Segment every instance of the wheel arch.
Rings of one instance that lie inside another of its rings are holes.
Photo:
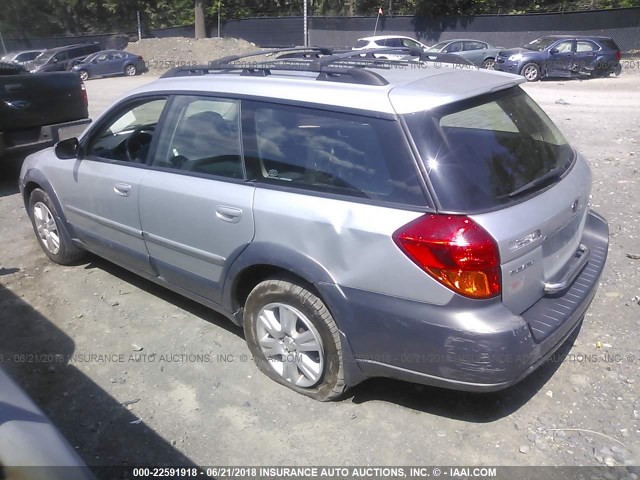
[[[282,276],[301,281],[307,287],[311,288],[314,294],[321,295],[314,285],[320,282],[334,284],[335,282],[326,269],[316,261],[291,249],[275,244],[264,242],[253,242],[238,255],[226,273],[223,291],[223,306],[231,312],[236,312],[243,307],[249,293],[257,284],[266,279],[277,276]]]
[[[239,254],[226,272],[222,300],[224,309],[233,313],[231,320],[238,325],[242,325],[243,319],[242,310],[248,294],[257,284],[271,277],[284,277],[289,280],[297,281],[323,301],[333,318],[339,330],[343,355],[345,384],[353,386],[363,381],[366,377],[355,360],[355,356],[350,342],[342,327],[342,318],[352,315],[350,309],[346,302],[344,294],[326,268],[316,261],[292,249],[266,242],[253,242]]]
[[[28,211],[30,194],[36,189],[39,188],[47,193],[51,202],[53,202],[60,220],[63,224],[66,231],[72,239],[75,237],[72,227],[67,220],[64,211],[53,186],[51,184],[40,170],[31,169],[26,172],[21,188],[23,202],[28,214],[31,215]]]

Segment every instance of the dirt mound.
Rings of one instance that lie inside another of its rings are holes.
[[[143,57],[147,68],[152,72],[161,72],[177,66],[183,66],[202,65],[219,58],[230,55],[254,52],[260,50],[255,44],[237,38],[210,38],[197,40],[183,37],[173,37],[169,38],[157,38],[143,39],[137,42],[129,43],[125,50]]]

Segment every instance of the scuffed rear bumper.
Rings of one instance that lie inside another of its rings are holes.
[[[396,378],[418,383],[470,391],[493,391],[503,389],[518,382],[533,371],[559,348],[579,325],[595,294],[606,259],[608,243],[608,226],[606,221],[596,213],[589,212],[582,241],[591,251],[592,258],[567,291],[561,295],[542,299],[521,315],[515,315],[498,300],[477,301],[459,298],[446,305],[438,306],[347,288],[342,289],[342,299],[319,286],[337,320],[350,355],[345,355],[346,379],[358,379],[380,376]],[[547,322],[548,313],[558,310],[563,312],[543,336],[533,334],[534,329]]]

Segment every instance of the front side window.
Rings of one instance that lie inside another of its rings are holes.
[[[446,53],[452,53],[459,52],[463,50],[462,46],[462,42],[452,42],[446,49]]]
[[[99,157],[104,159],[138,163],[146,163],[151,143],[158,123],[166,102],[166,98],[156,98],[151,100],[140,100],[127,107],[120,109],[104,122],[96,134],[92,135],[86,152],[89,157]]]
[[[533,193],[557,181],[572,164],[574,156],[572,149],[560,132],[538,105],[519,86],[506,91],[482,97],[476,100],[460,102],[456,105],[431,112],[421,112],[404,116],[416,142],[430,179],[443,209],[453,211],[472,212],[490,209],[516,201],[523,196]]]
[[[566,41],[558,43],[554,48],[559,52],[557,53],[569,53],[572,51],[573,47],[573,41]]]
[[[152,163],[155,167],[236,178],[244,178],[241,153],[239,126],[239,102],[234,100],[197,96],[176,96],[169,110],[167,117],[167,126],[160,137],[156,154]]]
[[[335,113],[308,108],[245,102],[243,106],[243,130],[247,136],[245,144],[245,160],[250,178],[259,182],[311,191],[331,193],[378,200],[416,205],[425,205],[425,199],[419,184],[414,162],[397,121],[370,118],[357,115]]]

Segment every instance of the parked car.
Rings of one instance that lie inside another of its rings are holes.
[[[145,67],[142,56],[119,50],[104,50],[91,55],[82,61],[75,64],[72,68],[72,70],[79,73],[82,80],[86,80],[92,77],[122,74],[129,76],[134,76],[138,73],[144,71]]]
[[[86,251],[94,252],[146,278],[211,307],[243,327],[248,347],[259,369],[275,381],[318,400],[332,400],[367,377],[384,376],[461,390],[490,391],[509,387],[531,373],[578,328],[596,292],[607,254],[608,223],[588,207],[592,181],[589,164],[568,142],[542,109],[517,85],[525,79],[489,70],[455,68],[446,62],[433,69],[398,61],[398,69],[355,52],[316,59],[249,61],[250,56],[224,58],[205,67],[178,67],[115,103],[80,136],[26,158],[18,183],[39,244],[52,261],[62,264],[76,263]]]
[[[469,39],[454,39],[440,42],[429,48],[427,51],[437,53],[450,53],[455,54],[468,60],[476,66],[488,69],[493,69],[496,57],[499,50],[503,47],[497,47],[484,41]]]
[[[429,47],[418,41],[410,37],[393,35],[380,35],[378,36],[371,36],[358,39],[352,50],[383,49],[392,49],[405,48],[418,49],[425,52]],[[406,55],[390,54],[385,54],[382,52],[376,55],[376,57],[381,58],[387,58],[395,60],[402,59]]]
[[[96,480],[86,465],[53,424],[4,370],[0,369],[0,472],[5,479],[37,478],[51,480]]]
[[[19,51],[8,53],[1,58],[0,61],[10,63],[15,63],[23,65],[27,62],[35,59],[39,55],[44,51],[41,48],[36,50],[27,50]]]
[[[84,84],[77,75],[70,72],[54,72],[38,75],[31,74],[20,65],[0,63],[0,158],[16,153],[24,154],[53,145],[59,140],[78,135],[90,121],[88,117],[88,100]]]
[[[606,76],[610,74],[621,75],[621,50],[611,37],[590,36],[553,35],[539,38],[522,47],[500,51],[496,61],[495,69],[503,71],[523,75],[528,81],[536,81],[545,77],[567,77],[587,75],[592,76]]]
[[[35,73],[70,70],[71,66],[77,61],[85,58],[91,54],[100,51],[101,47],[97,44],[89,43],[77,44],[53,48],[46,50],[35,59],[25,65],[32,73]]]

